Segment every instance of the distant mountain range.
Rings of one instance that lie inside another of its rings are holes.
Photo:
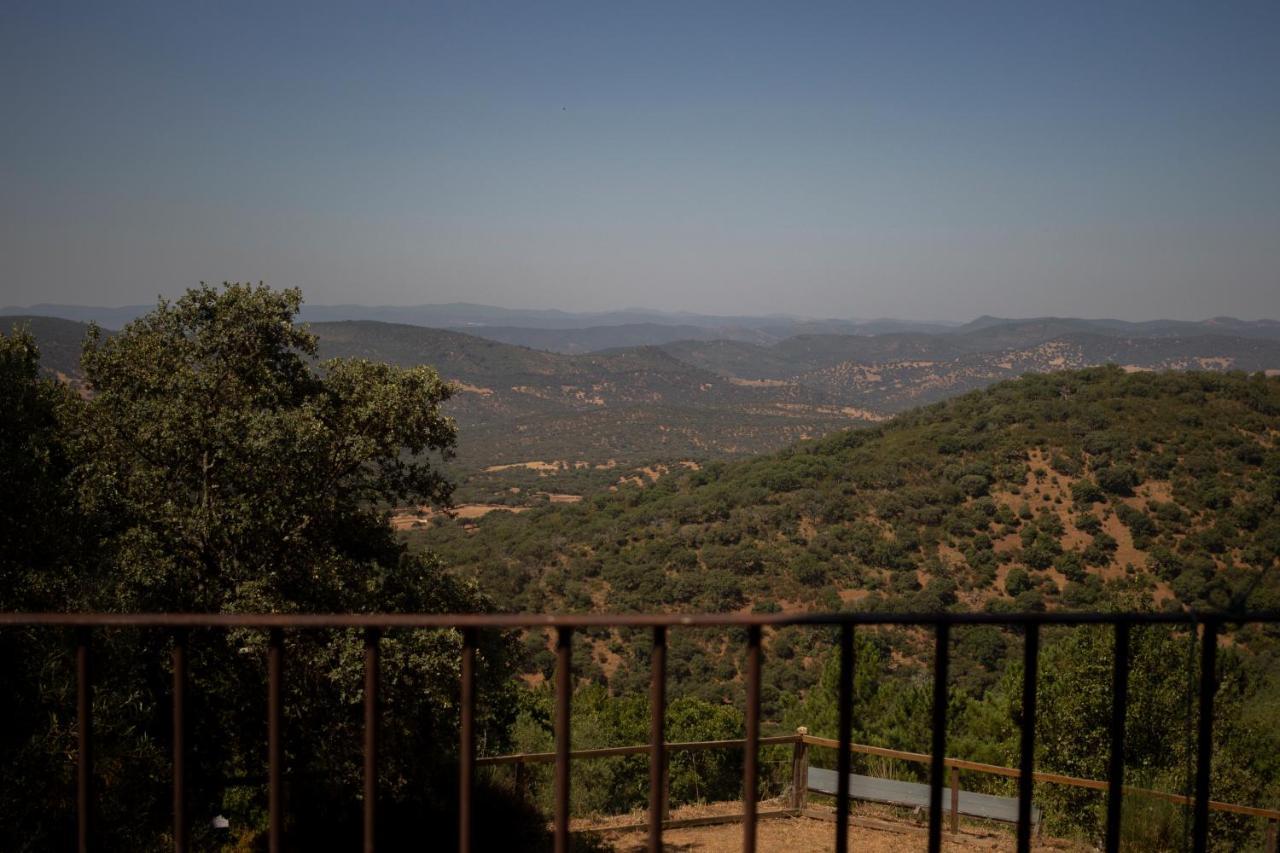
[[[306,323],[363,320],[462,330],[511,343],[534,345],[514,338],[521,331],[588,331],[597,336],[600,328],[637,327],[632,336],[648,330],[662,339],[633,339],[634,345],[663,343],[673,339],[670,332],[659,330],[677,327],[687,330],[682,336],[736,339],[765,342],[804,333],[876,334],[893,331],[941,331],[959,324],[905,321],[891,319],[859,320],[807,318],[788,315],[736,316],[661,311],[633,308],[604,312],[569,312],[553,309],[513,309],[466,303],[413,306],[304,305],[299,318]],[[154,305],[111,307],[48,304],[0,308],[0,315],[48,316],[83,322],[97,322],[105,328],[116,329],[152,309]],[[558,350],[563,349],[553,336],[545,335],[538,339],[551,345],[542,348]]]
[[[571,312],[552,309],[514,309],[467,303],[416,306],[304,305],[300,317],[305,322],[370,321],[457,330],[504,343],[569,354],[577,354],[631,346],[660,346],[679,341],[731,341],[767,345],[801,335],[970,334],[1000,328],[1016,335],[1079,333],[1139,337],[1185,337],[1203,335],[1280,339],[1280,322],[1269,320],[1250,321],[1224,317],[1200,321],[1157,320],[1142,322],[1048,317],[1017,319],[983,316],[965,324],[887,319],[812,318],[787,315],[717,315],[632,308],[605,312]],[[29,306],[0,308],[0,316],[44,316],[97,324],[115,330],[154,307],[150,305],[113,307],[40,304]]]
[[[890,332],[944,332],[956,324],[929,323],[888,319],[866,320],[820,319],[779,315],[757,316],[726,316],[633,309],[605,312],[568,312],[556,310],[512,309],[465,303],[417,306],[305,305],[299,317],[305,322],[373,321],[461,331],[500,342],[567,354],[579,354],[626,346],[657,346],[681,340],[730,340],[761,344],[774,343],[799,334],[880,334]],[[146,305],[114,307],[41,304],[32,306],[0,308],[0,316],[46,316],[81,322],[95,322],[107,329],[117,329],[154,307]]]
[[[769,318],[774,325],[736,325],[737,338],[697,323],[640,323],[560,329],[507,326],[436,328],[368,320],[318,321],[312,315],[311,328],[320,338],[322,355],[359,357],[405,365],[430,364],[457,384],[458,394],[446,405],[461,427],[457,472],[465,479],[492,467],[531,462],[563,462],[562,470],[645,465],[655,460],[710,459],[770,451],[800,439],[879,421],[919,404],[944,399],[1022,375],[1114,363],[1129,371],[1196,369],[1280,372],[1280,323],[1222,318],[1199,322],[1158,321],[1146,323],[1050,318],[1015,320],[984,317],[962,326],[904,329],[876,332],[832,332],[843,322]],[[82,383],[77,357],[87,326],[72,319],[16,315],[0,325],[27,324],[41,343],[44,368],[75,387]],[[454,317],[510,319],[510,312],[478,306],[446,306]],[[571,322],[563,312],[531,312],[550,322]],[[817,330],[777,338],[787,329]]]

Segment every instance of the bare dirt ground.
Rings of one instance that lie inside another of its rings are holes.
[[[393,529],[402,530],[410,528],[417,524],[426,524],[439,515],[449,515],[448,511],[436,509],[428,506],[423,506],[416,512],[409,510],[401,510],[394,513],[389,520]],[[453,508],[452,515],[463,520],[473,520],[495,511],[504,511],[518,513],[528,510],[529,506],[516,506],[501,504],[460,504]],[[557,498],[562,496],[551,496],[552,502],[557,502]],[[580,496],[570,496],[580,501]]]
[[[904,819],[889,809],[863,805],[856,808],[850,828],[850,849],[872,853],[925,850],[928,844],[923,821]],[[829,819],[805,816],[763,819],[758,823],[757,844],[761,853],[803,853],[834,850],[834,823]],[[677,829],[664,831],[664,848],[675,853],[733,853],[742,849],[743,828],[740,823]],[[943,849],[959,851],[1011,851],[1016,848],[1012,827],[971,825],[962,821],[959,835],[943,834]],[[604,837],[620,853],[634,853],[645,849],[647,834],[643,829],[608,833]],[[740,813],[741,803],[716,803],[674,810],[673,819]],[[1041,838],[1033,841],[1032,850],[1079,853],[1092,848],[1057,839]],[[643,812],[615,820],[634,824],[644,822]],[[761,803],[761,812],[778,805]],[[828,810],[814,809],[825,815]]]

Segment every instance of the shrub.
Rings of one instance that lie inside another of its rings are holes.
[[[1015,598],[1023,592],[1031,588],[1031,582],[1028,573],[1020,567],[1015,566],[1010,568],[1006,576],[1004,583],[1005,590],[1007,594]]]
[[[1077,505],[1083,506],[1102,501],[1105,497],[1102,491],[1097,484],[1090,480],[1082,478],[1073,482],[1071,486],[1071,492],[1073,500]]]
[[[1117,495],[1126,496],[1133,494],[1133,490],[1140,482],[1140,478],[1136,470],[1130,465],[1126,463],[1121,463],[1103,468],[1095,472],[1095,478],[1099,487],[1106,492]]]

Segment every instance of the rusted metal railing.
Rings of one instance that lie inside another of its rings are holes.
[[[850,750],[877,753],[876,748],[851,745],[854,632],[856,625],[901,625],[931,627],[935,634],[931,753],[917,757],[930,765],[929,851],[941,850],[944,788],[948,768],[1012,774],[1019,779],[1017,850],[1029,851],[1032,784],[1069,779],[1034,771],[1035,692],[1040,628],[1047,625],[1111,625],[1116,632],[1108,781],[1078,780],[1071,782],[1107,790],[1106,850],[1118,850],[1123,787],[1123,751],[1131,627],[1142,625],[1183,625],[1199,631],[1200,664],[1195,792],[1188,800],[1193,809],[1192,848],[1199,853],[1207,848],[1210,809],[1275,817],[1269,810],[1215,803],[1209,798],[1218,633],[1225,626],[1252,623],[1280,623],[1280,612],[1245,614],[1178,613],[702,614],[611,615],[469,614],[224,614],[0,613],[0,625],[68,626],[76,629],[77,751],[77,849],[90,851],[95,839],[93,813],[92,630],[110,627],[154,628],[173,632],[173,840],[177,853],[188,850],[185,699],[187,672],[185,631],[192,628],[248,628],[268,631],[268,840],[271,853],[284,849],[283,683],[285,676],[285,630],[365,628],[364,691],[364,850],[373,851],[376,840],[379,639],[387,629],[457,629],[463,633],[459,768],[459,848],[466,853],[473,842],[472,792],[476,767],[491,760],[475,758],[475,653],[479,630],[550,627],[556,630],[554,822],[555,850],[569,851],[572,669],[572,641],[575,630],[599,627],[652,628],[651,685],[652,709],[649,744],[650,786],[649,850],[662,850],[665,763],[664,724],[667,631],[679,627],[733,627],[746,628],[743,850],[756,850],[758,749],[770,739],[759,736],[763,628],[783,625],[840,626],[840,683],[838,691],[839,737],[833,741],[813,738],[810,742],[837,747],[842,788],[835,809],[836,850],[847,850],[848,822],[847,773]],[[1005,625],[1025,631],[1022,735],[1019,769],[999,768],[946,757],[947,670],[953,625]],[[1178,795],[1159,795],[1178,802]]]

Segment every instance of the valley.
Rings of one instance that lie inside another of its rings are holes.
[[[444,409],[460,426],[456,456],[444,463],[462,502],[527,506],[536,491],[583,496],[616,487],[652,464],[742,458],[844,430],[881,424],[895,414],[1023,375],[1115,364],[1126,370],[1280,371],[1280,324],[1222,319],[1200,322],[1125,323],[1106,320],[980,318],[965,325],[915,324],[892,321],[817,321],[624,313],[578,316],[561,312],[516,312],[473,305],[401,310],[403,318],[452,324],[444,329],[384,320],[395,312],[348,307],[347,314],[381,319],[313,321],[323,357],[356,357],[406,366],[432,364],[456,389]],[[43,345],[43,369],[79,389],[78,350],[87,326],[77,320],[14,315],[0,323],[28,323]],[[320,307],[311,316],[332,318],[338,310]]]

